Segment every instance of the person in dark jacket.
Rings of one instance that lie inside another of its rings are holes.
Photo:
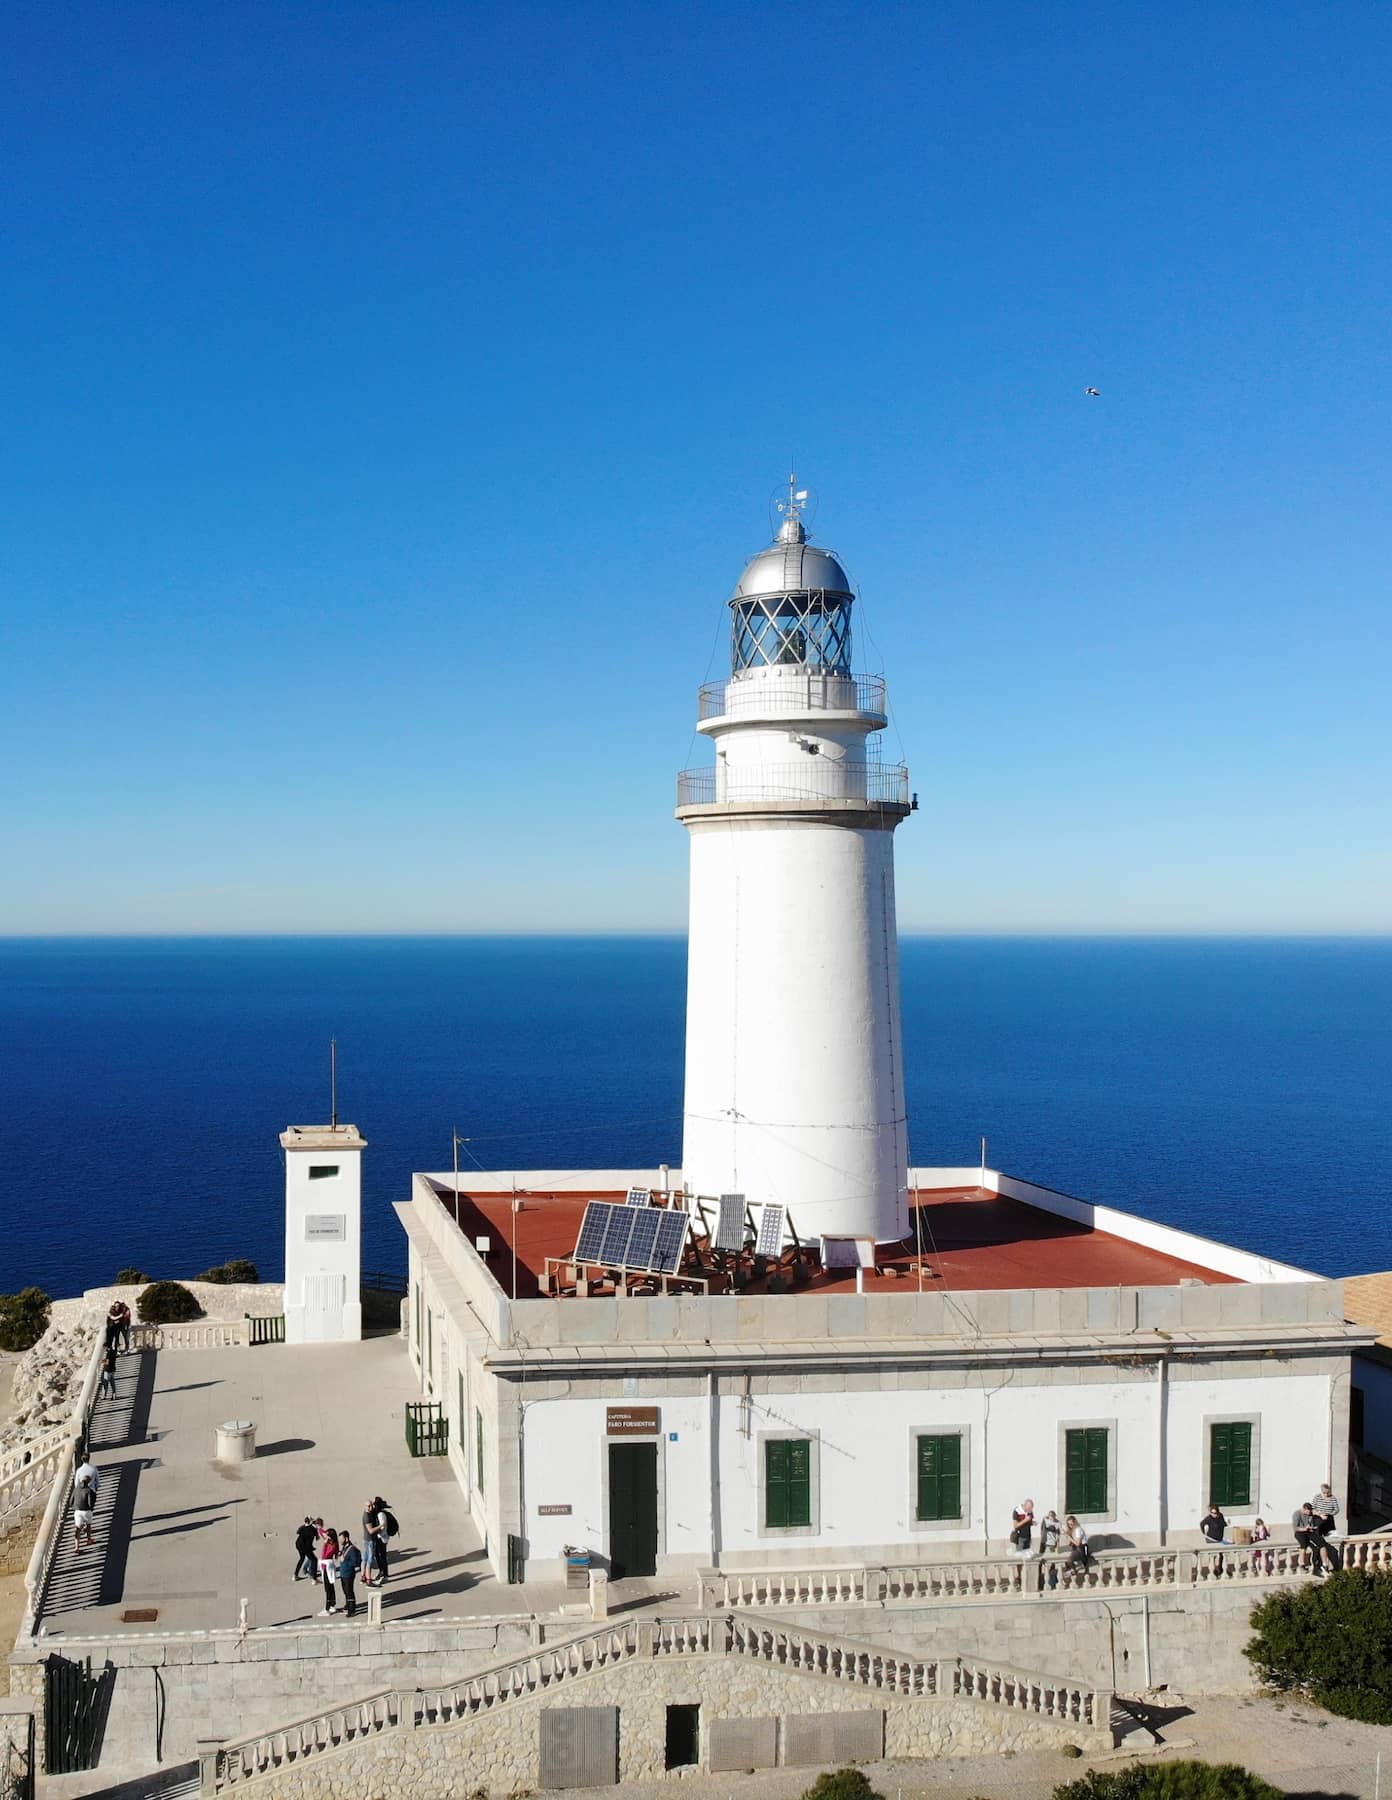
[[[1313,1573],[1317,1576],[1323,1575],[1323,1536],[1310,1502],[1306,1501],[1293,1514],[1292,1525],[1295,1538],[1310,1563]]]
[[[343,1594],[346,1616],[351,1619],[356,1614],[355,1580],[364,1563],[361,1552],[351,1539],[349,1532],[345,1529],[340,1532],[338,1562],[338,1578]]]
[[[1199,1529],[1208,1542],[1216,1547],[1226,1543],[1227,1521],[1217,1503],[1213,1503],[1199,1522]],[[1214,1574],[1222,1574],[1224,1561],[1220,1550],[1214,1559]]]
[[[298,1581],[303,1578],[315,1579],[318,1571],[317,1556],[318,1529],[315,1520],[306,1516],[295,1537],[296,1560],[294,1579]]]

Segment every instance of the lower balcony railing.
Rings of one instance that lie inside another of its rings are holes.
[[[807,756],[801,763],[776,766],[726,764],[683,771],[678,777],[677,807],[721,804],[802,803],[830,808],[864,806],[909,810],[911,803],[908,769],[902,764],[853,763],[840,759]]]

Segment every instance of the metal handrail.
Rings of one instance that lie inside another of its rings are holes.
[[[778,670],[776,680],[730,678],[705,684],[698,690],[698,719],[703,722],[710,718],[747,713],[795,714],[806,711],[856,711],[887,718],[886,682],[882,676],[838,674],[828,670]]]
[[[688,769],[678,774],[677,805],[681,807],[727,803],[793,802],[824,806],[830,809],[864,806],[910,809],[909,771],[905,765],[808,759],[798,764],[775,766],[745,765]]]

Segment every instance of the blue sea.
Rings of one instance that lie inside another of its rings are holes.
[[[366,1132],[364,1266],[403,1271],[404,1245],[390,1205],[406,1195],[411,1170],[448,1168],[456,1128],[481,1167],[648,1166],[680,1160],[685,941],[677,938],[374,938],[0,941],[0,1167],[8,1226],[0,1241],[0,1291],[34,1282],[59,1295],[109,1281],[124,1264],[183,1277],[234,1256],[250,1256],[268,1279],[282,1274],[280,1129],[329,1116],[329,1037],[339,1040],[339,1112]],[[984,1134],[995,1167],[1336,1275],[1392,1266],[1392,940],[907,939],[902,944],[905,1050],[913,1159],[922,1163],[974,1163]]]

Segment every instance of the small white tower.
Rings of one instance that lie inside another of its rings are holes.
[[[776,541],[749,562],[732,596],[732,674],[700,691],[698,731],[715,742],[716,766],[680,776],[677,816],[691,833],[691,873],[683,1176],[693,1194],[744,1193],[751,1204],[783,1203],[802,1239],[837,1233],[897,1242],[908,1231],[907,1160],[892,832],[912,809],[906,768],[879,762],[872,736],[887,725],[884,682],[851,672],[851,584],[835,555],[808,543],[794,477]]]
[[[352,1124],[289,1126],[280,1136],[286,1167],[285,1310],[287,1343],[358,1341],[361,1337],[361,1155],[368,1143]]]

